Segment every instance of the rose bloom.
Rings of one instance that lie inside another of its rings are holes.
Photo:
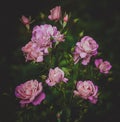
[[[23,47],[22,46],[22,50],[25,55],[26,61],[31,60],[35,61],[36,62],[42,62],[43,60],[43,53],[39,47],[38,47],[37,43],[30,41]]]
[[[103,59],[96,59],[95,62],[95,66],[99,69],[101,73],[108,74],[110,69],[113,67],[111,65],[110,62],[106,61],[103,61]]]
[[[58,67],[54,68],[56,69],[50,69],[49,71],[49,75],[47,81],[46,79],[46,83],[50,86],[53,86],[62,81],[66,83],[68,80],[68,79],[64,77],[64,72]]]
[[[55,31],[55,32],[52,37],[53,38],[53,42],[63,42],[64,40],[64,35],[59,32],[61,31]],[[57,29],[57,28],[56,27],[56,29]]]
[[[56,21],[60,20],[61,16],[62,16],[61,7],[59,6],[57,6],[51,10],[50,11],[50,15],[47,17],[51,20],[55,20]]]
[[[36,42],[44,53],[48,54],[48,48],[52,48],[52,43],[50,39],[51,37],[52,34],[53,36],[53,29],[51,25],[49,25],[45,24],[45,25],[38,26],[38,25],[34,27],[32,32],[32,36],[31,40],[34,42]]]
[[[88,80],[84,81],[78,81],[76,87],[77,90],[74,90],[74,94],[75,96],[79,96],[84,99],[91,101],[90,102],[95,104],[97,102],[98,94],[97,95],[98,91],[98,86],[94,85],[92,81]]]
[[[37,105],[41,103],[45,98],[45,94],[46,93],[42,92],[43,86],[42,88],[42,83],[41,83],[36,80],[30,80],[22,84],[20,84],[20,85],[16,87],[15,92],[16,97],[21,99],[20,102],[20,103],[22,107],[26,106],[30,103],[34,104],[32,105]]]
[[[97,55],[98,51],[97,53],[98,46],[99,47],[95,40],[92,38],[88,36],[84,36],[81,40],[82,41],[77,42],[75,47],[74,56],[74,61],[75,65],[80,59],[83,59],[82,62],[83,65],[87,65],[90,61],[91,57]]]
[[[58,31],[56,27],[48,24],[46,24],[42,25],[38,26],[38,25],[34,27],[32,33],[32,37],[31,39],[32,41],[37,43],[41,49],[42,51],[43,49],[43,52],[48,54],[48,48],[52,48],[52,42],[55,42],[60,41],[58,42],[64,41],[64,36]]]

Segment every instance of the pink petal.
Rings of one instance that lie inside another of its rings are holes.
[[[68,80],[69,79],[65,78],[63,80],[66,84]]]
[[[38,105],[44,100],[46,96],[45,93],[41,92],[43,93],[39,93],[41,94],[31,103],[36,106],[37,105]]]
[[[99,65],[103,62],[103,59],[96,59],[95,61],[95,65],[98,69]]]
[[[87,57],[82,60],[82,64],[85,65],[87,65],[90,61],[91,56],[89,56]]]
[[[91,96],[87,99],[89,99],[91,103],[96,104],[98,100],[96,100],[98,99],[92,96]]]
[[[82,58],[86,57],[87,54],[85,52],[81,52],[80,55],[81,59]]]
[[[43,60],[43,56],[39,56],[37,59],[37,62],[42,62]]]

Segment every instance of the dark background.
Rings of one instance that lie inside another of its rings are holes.
[[[49,15],[49,10],[57,5],[62,5],[63,9],[67,11],[68,12],[72,12],[72,16],[81,18],[80,19],[80,24],[81,30],[84,30],[86,34],[88,34],[94,37],[98,40],[103,40],[103,42],[101,41],[100,43],[101,49],[105,56],[104,57],[105,59],[109,59],[111,63],[113,66],[112,70],[113,72],[113,79],[107,89],[110,91],[110,96],[108,100],[109,101],[105,101],[105,106],[107,103],[110,103],[110,108],[106,111],[106,106],[105,107],[103,106],[101,114],[100,114],[95,117],[92,113],[87,115],[88,119],[84,120],[87,122],[89,121],[100,122],[107,122],[120,121],[120,115],[119,117],[120,109],[120,99],[119,101],[120,95],[120,64],[119,66],[120,58],[120,46],[119,48],[120,42],[120,19],[119,0],[78,0],[42,0],[28,1],[30,0],[22,1],[23,0],[13,2],[11,1],[5,1],[1,2],[0,9],[0,28],[1,32],[0,45],[0,97],[1,95],[0,102],[0,122],[14,122],[15,120],[16,102],[14,97],[14,93],[9,95],[3,95],[3,93],[9,93],[10,91],[10,87],[14,88],[16,84],[15,82],[15,78],[13,78],[12,72],[14,72],[11,68],[12,65],[17,64],[19,65],[20,62],[22,62],[21,59],[17,59],[20,57],[15,56],[15,53],[17,49],[18,49],[22,42],[21,43],[18,39],[19,35],[20,37],[18,28],[20,24],[19,18],[23,15],[35,17],[36,16],[41,12],[48,12]],[[77,33],[79,28],[75,27],[75,32]],[[16,81],[18,77],[19,79],[19,73],[17,77],[16,75]],[[12,88],[11,93],[14,91]],[[105,108],[105,112],[103,112],[104,110]],[[99,108],[98,111],[100,111]]]

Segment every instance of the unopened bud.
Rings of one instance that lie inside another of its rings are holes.
[[[28,25],[30,22],[29,18],[28,18],[23,15],[21,18],[21,22],[25,25]]]
[[[63,19],[63,21],[67,23],[68,21],[68,14],[66,14]]]

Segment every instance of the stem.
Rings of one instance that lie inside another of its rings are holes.
[[[59,122],[61,122],[61,119],[59,118],[56,120]]]

